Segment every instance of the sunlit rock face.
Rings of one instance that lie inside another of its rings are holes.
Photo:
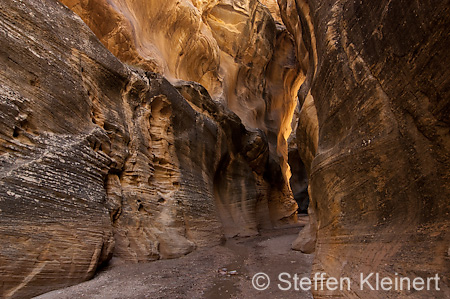
[[[266,130],[249,127],[223,104],[212,99],[204,87],[191,81],[175,80],[172,85],[162,75],[125,65],[109,52],[78,16],[57,1],[41,2],[5,0],[0,3],[0,58],[2,65],[0,72],[0,175],[0,298],[25,298],[92,278],[98,266],[115,256],[129,262],[139,262],[183,256],[198,247],[220,244],[225,236],[253,235],[261,228],[295,220],[296,205],[286,184],[280,163],[271,152],[270,137],[279,140]],[[275,73],[264,83],[273,95],[271,106],[284,110],[275,88],[283,79]],[[273,55],[267,69],[283,64],[290,75],[292,65],[281,52]],[[274,42],[289,43],[290,37],[284,30],[274,31]]]
[[[440,291],[412,292],[383,292],[383,297],[442,298],[449,294],[450,260],[448,250],[450,242],[450,183],[449,176],[450,154],[450,78],[449,74],[450,14],[448,3],[431,1],[420,2],[396,1],[284,1],[279,1],[283,20],[296,39],[304,41],[310,58],[316,57],[307,72],[308,76],[299,93],[305,117],[300,116],[298,139],[304,142],[307,150],[299,150],[306,165],[310,164],[310,194],[312,198],[313,226],[318,229],[313,272],[322,271],[333,277],[351,277],[353,287],[351,291],[336,292],[314,291],[315,297],[337,296],[367,298],[379,298],[380,293],[360,288],[360,273],[378,272],[381,277],[394,277],[395,273],[412,278],[440,275]],[[311,249],[311,245],[298,239],[296,243],[298,249]],[[318,128],[317,148],[313,143]]]
[[[310,13],[310,9],[306,1],[284,0],[278,0],[281,18],[288,30],[293,35],[296,47],[296,54],[300,63],[299,74],[302,84],[298,92],[299,109],[297,123],[293,128],[294,131],[289,139],[297,144],[290,147],[290,152],[291,168],[293,172],[294,184],[298,187],[298,191],[304,192],[304,176],[310,174],[312,162],[317,152],[319,127],[316,108],[313,95],[311,93],[311,86],[317,67],[318,60],[316,47],[315,32]],[[300,233],[296,241],[293,243],[292,248],[307,253],[311,253],[315,250],[317,222],[315,210],[316,203],[308,188],[309,207],[308,211],[310,222]],[[297,155],[301,160],[301,162],[296,161]]]
[[[162,74],[174,83],[178,79],[197,82],[204,86],[215,101],[219,101],[238,115],[246,127],[261,129],[267,136],[269,141],[270,157],[280,166],[285,182],[289,179],[288,155],[286,141],[290,133],[290,124],[296,104],[296,93],[303,78],[300,72],[293,38],[281,23],[280,13],[276,1],[272,0],[262,1],[267,7],[255,0],[202,0],[165,1],[163,6],[160,1],[148,0],[133,1],[119,0],[60,0],[80,16],[109,50],[123,62]]]

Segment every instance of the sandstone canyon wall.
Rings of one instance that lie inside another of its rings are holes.
[[[238,115],[244,125],[251,130],[261,130],[267,137],[269,153],[269,175],[279,181],[277,189],[269,194],[271,211],[279,211],[278,204],[284,206],[293,196],[289,186],[290,170],[288,163],[288,149],[287,140],[291,133],[291,122],[297,102],[297,91],[304,78],[301,65],[298,61],[295,44],[292,36],[281,22],[281,16],[276,1],[263,1],[268,7],[255,0],[199,1],[186,0],[180,1],[170,0],[161,5],[161,1],[150,1],[60,0],[80,16],[93,31],[102,43],[121,61],[140,68],[163,74],[169,81],[176,85],[179,80],[199,82],[207,90],[215,102],[221,103]],[[237,233],[235,228],[225,234],[229,236]],[[229,219],[226,211],[221,219]],[[220,196],[230,197],[221,190]],[[278,218],[287,216],[283,213]]]
[[[57,1],[36,2],[7,0],[0,3],[0,60],[1,129],[0,230],[0,296],[8,298],[23,298],[83,281],[92,277],[98,266],[115,256],[129,262],[142,262],[163,258],[173,258],[189,253],[198,246],[213,246],[221,243],[224,236],[257,234],[259,228],[296,220],[296,207],[282,171],[282,154],[278,152],[276,143],[281,125],[275,131],[275,143],[269,143],[269,129],[249,125],[223,105],[227,103],[211,98],[207,90],[191,80],[198,79],[195,75],[168,80],[144,67],[136,68],[124,64],[108,51],[79,17]],[[278,32],[267,10],[254,2],[254,11],[264,11],[264,26],[271,26],[270,39],[259,38],[272,52],[278,35],[289,37],[286,31]],[[283,76],[274,72],[272,79],[259,83],[282,92]],[[258,71],[273,68],[286,57],[267,54],[266,63]],[[204,51],[195,48],[189,50],[193,56]]]
[[[385,1],[289,0],[265,1],[244,0],[160,1],[93,0],[31,1],[4,0],[0,2],[0,167],[0,297],[24,298],[90,279],[98,267],[114,256],[131,263],[183,256],[199,246],[218,245],[224,237],[254,235],[261,228],[295,220],[296,207],[288,184],[291,170],[287,162],[297,161],[294,145],[289,157],[287,138],[296,143],[300,162],[291,168],[297,175],[293,188],[305,189],[304,170],[309,178],[310,225],[302,231],[294,247],[316,255],[313,272],[325,272],[332,277],[350,277],[355,285],[361,273],[379,272],[381,276],[442,276],[440,293],[387,292],[382,297],[440,298],[450,293],[450,182],[450,81],[449,76],[450,14],[448,1]],[[357,285],[349,292],[313,292],[317,298],[332,296],[379,298],[380,292],[360,291]],[[291,124],[298,97],[298,125]]]
[[[289,178],[288,158],[286,141],[290,134],[292,115],[296,106],[296,93],[301,82],[300,65],[297,60],[295,46],[292,36],[281,23],[280,14],[275,0],[263,1],[269,8],[254,0],[206,0],[202,1],[186,0],[178,1],[174,0],[164,1],[163,6],[160,1],[92,0],[60,0],[80,16],[109,50],[122,61],[150,71],[161,73],[172,82],[178,80],[195,81],[205,87],[214,100],[221,102],[238,115],[247,127],[260,129],[268,136],[271,159],[281,166],[286,183]],[[277,24],[272,15],[279,21]]]
[[[442,298],[450,294],[450,232],[450,118],[450,81],[449,77],[450,53],[450,7],[448,1],[351,1],[279,0],[281,15],[287,27],[296,38],[298,50],[305,45],[310,60],[307,78],[298,93],[302,107],[297,134],[300,153],[310,175],[312,226],[301,233],[294,247],[308,252],[314,248],[305,238],[317,239],[313,272],[325,272],[331,277],[350,277],[355,287],[350,291],[317,291],[312,293],[318,298],[333,296],[365,298],[393,298],[409,296],[415,298]],[[405,291],[375,292],[359,289],[360,273],[368,274],[377,271],[381,277],[398,275],[412,277],[429,277],[440,274],[440,291],[422,292]]]

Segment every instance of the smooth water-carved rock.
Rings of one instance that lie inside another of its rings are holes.
[[[265,1],[270,10],[255,0],[237,1],[166,1],[163,7],[156,1],[61,0],[66,5],[80,16],[109,50],[124,62],[144,69],[162,73],[175,85],[183,84],[183,80],[197,82],[204,86],[215,102],[219,102],[237,114],[249,131],[260,130],[268,144],[269,162],[266,173],[271,172],[268,179],[276,182],[274,187],[265,186],[260,178],[248,180],[247,170],[242,172],[243,182],[236,177],[226,179],[230,174],[222,173],[224,180],[230,181],[225,190],[214,191],[220,199],[233,204],[237,195],[227,194],[231,185],[260,186],[257,192],[249,192],[243,197],[251,200],[268,201],[272,215],[267,220],[273,223],[276,218],[294,219],[291,212],[295,210],[292,192],[288,184],[290,175],[287,140],[291,132],[291,121],[296,105],[296,93],[302,79],[300,73],[295,44],[292,36],[281,23],[276,24],[270,12],[279,13],[275,1]],[[240,228],[255,234],[255,221],[248,230],[248,224],[242,224],[242,215],[226,215],[221,220],[229,223],[230,219],[238,226],[225,235],[242,234]],[[239,158],[224,162],[224,167],[239,168],[249,162],[241,163]],[[238,204],[236,212],[243,208]],[[113,16],[106,20],[104,16]],[[231,172],[239,177],[239,173]]]
[[[286,28],[272,19],[273,2],[267,1],[270,11],[257,1],[166,1],[164,6],[155,1],[63,0],[92,30],[58,1],[36,2],[5,0],[0,3],[0,122],[0,293],[2,297],[23,298],[88,279],[113,255],[126,261],[137,262],[183,256],[198,247],[219,244],[225,237],[253,235],[260,228],[294,220],[296,207],[287,183],[292,170],[288,166],[288,138],[291,134],[297,87],[300,109],[296,137],[299,155],[309,176],[310,223],[293,246],[306,252],[317,251],[314,272],[320,271],[334,277],[351,277],[354,287],[351,292],[327,293],[314,290],[315,297],[334,295],[379,298],[379,293],[359,289],[360,273],[378,272],[382,276],[441,276],[440,291],[382,294],[387,296],[441,297],[449,292],[450,262],[448,255],[449,233],[449,78],[449,9],[447,3],[394,1],[372,2],[279,0],[280,16]]]
[[[271,158],[267,134],[262,130],[246,128],[238,116],[211,98],[206,90],[197,83],[177,81],[176,88],[160,75],[126,66],[108,51],[82,21],[63,5],[55,1],[38,4],[31,1],[20,3],[10,0],[1,2],[0,35],[1,42],[0,57],[3,67],[0,71],[1,122],[0,149],[1,156],[0,201],[0,293],[2,297],[23,298],[83,281],[92,277],[98,266],[115,256],[124,260],[135,262],[178,257],[190,252],[199,246],[211,246],[221,243],[224,236],[256,234],[260,227],[267,227],[295,219],[296,206],[283,178],[280,162]]]
[[[203,85],[215,101],[219,101],[238,115],[245,126],[251,129],[261,129],[268,138],[270,156],[281,167],[286,186],[288,185],[289,175],[287,140],[291,129],[290,125],[296,104],[296,93],[303,79],[292,36],[281,23],[279,9],[275,0],[262,1],[268,8],[256,0],[197,1],[191,0],[165,1],[163,6],[160,1],[150,1],[60,0],[80,16],[109,50],[123,62],[151,71],[161,73],[173,83],[177,80],[194,81]]]
[[[291,165],[292,170],[298,172],[293,174],[294,177],[303,177],[305,172],[309,176],[311,172],[312,162],[317,152],[318,147],[319,127],[314,99],[311,93],[311,86],[316,72],[318,59],[316,47],[315,32],[309,6],[307,1],[283,0],[278,1],[281,17],[287,29],[293,36],[296,47],[296,54],[300,63],[300,76],[302,84],[298,92],[299,110],[298,119],[298,123],[295,127],[295,138],[291,136],[291,142],[296,142],[296,146],[291,146],[292,151],[296,148],[298,153],[290,153],[294,157],[298,155],[302,161],[295,166]],[[293,244],[292,248],[306,253],[310,253],[314,252],[317,231],[315,207],[315,198],[311,196],[308,188],[305,189],[309,199],[308,211],[310,222],[301,232],[299,236]],[[292,164],[296,163],[294,158]],[[304,186],[301,191],[304,192]]]
[[[300,91],[308,106],[308,96],[312,97],[317,116],[319,137],[317,151],[306,150],[303,158],[307,165],[312,159],[310,171],[310,192],[317,225],[317,238],[314,271],[326,272],[330,277],[350,277],[353,285],[351,291],[334,292],[314,291],[314,295],[319,298],[332,295],[379,298],[380,292],[360,288],[360,274],[378,272],[381,277],[394,277],[395,273],[412,278],[440,276],[439,290],[433,287],[430,291],[393,291],[381,293],[385,297],[411,296],[415,298],[444,297],[449,293],[450,261],[445,251],[450,241],[450,212],[449,208],[450,188],[448,173],[450,163],[449,74],[450,57],[448,53],[450,16],[448,3],[428,1],[422,2],[393,1],[371,2],[339,1],[299,1],[280,1],[281,13],[288,29],[299,39],[306,40],[310,57],[317,57],[310,80],[306,80]],[[311,122],[300,121],[298,133],[313,140]],[[298,240],[297,245],[305,246]]]

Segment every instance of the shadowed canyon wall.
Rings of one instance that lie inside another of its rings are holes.
[[[450,59],[450,7],[448,1],[392,1],[370,2],[348,1],[280,0],[281,15],[287,27],[296,38],[298,50],[300,40],[306,47],[311,62],[306,81],[300,89],[299,96],[302,106],[297,134],[300,153],[309,173],[312,217],[311,226],[302,231],[293,248],[312,252],[316,235],[314,272],[321,271],[332,277],[351,277],[354,286],[351,291],[314,291],[315,297],[339,296],[365,298],[394,298],[406,296],[417,298],[442,298],[450,294],[450,251],[450,171],[450,87],[449,71]],[[440,291],[419,292],[407,291],[373,292],[360,289],[360,273],[370,274],[377,271],[381,277],[394,277],[395,273],[413,278],[440,275]]]
[[[0,57],[2,67],[0,71],[0,119],[2,123],[0,134],[1,173],[0,186],[0,296],[8,298],[25,298],[92,278],[98,266],[115,256],[129,262],[142,262],[182,256],[201,246],[213,246],[221,243],[224,237],[254,235],[260,228],[295,221],[297,208],[282,172],[276,147],[271,151],[267,131],[244,125],[240,118],[218,101],[212,99],[204,87],[191,81],[172,80],[172,84],[160,75],[125,65],[107,50],[78,16],[57,1],[37,2],[8,0],[0,2]],[[268,93],[277,94],[272,89],[282,91],[283,77],[275,73],[270,81],[266,81]],[[278,35],[288,38],[287,32],[277,30],[267,11],[260,7],[271,21],[274,44]],[[263,67],[269,69],[287,57],[282,55]]]

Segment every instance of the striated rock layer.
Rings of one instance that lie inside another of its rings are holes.
[[[339,296],[379,299],[381,293],[359,288],[360,273],[378,272],[380,276],[441,277],[440,292],[383,292],[382,297],[440,298],[450,293],[450,204],[450,117],[450,53],[450,14],[448,1],[409,2],[398,0],[375,2],[323,0],[279,0],[279,10],[268,0],[267,8],[256,1],[164,1],[86,0],[61,1],[82,18],[57,1],[0,1],[0,167],[0,297],[24,298],[89,279],[113,255],[127,261],[137,262],[182,256],[198,247],[219,244],[224,236],[255,234],[259,228],[294,219],[296,207],[287,184],[290,174],[287,138],[291,135],[291,121],[296,105],[294,100],[299,84],[299,122],[295,133],[299,152],[309,179],[310,223],[293,246],[306,252],[316,251],[314,272],[324,272],[333,277],[351,277],[351,291],[313,291],[316,297]],[[293,167],[295,190],[305,189],[303,167]]]
[[[450,14],[448,1],[383,1],[379,2],[351,1],[280,0],[281,15],[288,28],[307,47],[309,59],[315,57],[308,70],[308,76],[299,93],[303,105],[297,133],[300,153],[310,173],[311,210],[314,214],[310,230],[301,232],[301,237],[317,233],[316,253],[313,272],[322,271],[333,277],[351,277],[353,288],[349,291],[313,291],[316,298],[339,296],[365,298],[395,298],[406,296],[417,298],[442,298],[450,294],[450,258],[449,254],[450,234],[450,87],[450,51]],[[372,291],[360,288],[360,272],[366,275],[377,271],[381,277],[407,276],[411,278],[440,276],[439,291],[433,286],[431,291]],[[299,249],[310,251],[312,246],[300,238],[294,245]],[[318,129],[318,146],[313,143]],[[297,43],[297,49],[305,47]]]
[[[264,2],[269,8],[255,0],[235,1],[193,1],[189,0],[177,1],[166,1],[163,6],[159,1],[87,0],[60,0],[80,16],[107,48],[122,61],[146,70],[161,73],[171,82],[176,85],[184,81],[195,81],[205,87],[215,102],[220,103],[236,113],[248,130],[260,130],[267,140],[269,153],[267,169],[270,180],[276,181],[276,191],[264,191],[266,187],[257,192],[268,193],[270,209],[273,213],[278,210],[284,211],[274,218],[286,218],[285,205],[292,205],[291,213],[294,213],[293,196],[289,186],[290,170],[288,163],[288,149],[287,140],[291,132],[291,122],[296,105],[296,93],[303,78],[297,56],[294,39],[284,26],[274,21],[272,14],[281,22],[277,3],[273,0]],[[221,173],[230,183],[215,191],[218,197],[233,205],[237,194],[243,194],[243,200],[253,200],[260,197],[257,193],[247,192],[244,187],[255,182],[247,182],[246,173]],[[244,224],[233,228],[229,223],[230,229],[226,229],[226,236],[242,234],[241,229],[248,234],[255,233],[254,229],[247,230]],[[236,221],[242,217],[231,212],[221,216],[223,222]],[[230,186],[243,186],[237,191]],[[239,182],[239,177],[245,177],[244,181]]]
[[[57,1],[44,2],[4,0],[0,4],[0,61],[0,165],[0,296],[7,298],[24,298],[83,281],[92,277],[98,266],[110,259],[112,255],[134,262],[176,257],[189,253],[198,246],[212,246],[220,243],[224,236],[256,234],[260,227],[269,227],[281,222],[295,220],[296,205],[284,180],[279,163],[270,158],[269,138],[263,130],[246,127],[238,116],[210,97],[206,89],[197,83],[177,80],[175,86],[160,75],[135,69],[122,63],[105,48],[78,16]],[[281,79],[274,74],[273,83]]]
[[[270,157],[275,163],[280,165],[282,174],[286,184],[289,180],[288,151],[286,141],[290,134],[290,126],[296,103],[296,93],[302,80],[299,70],[300,65],[297,59],[294,41],[291,35],[281,23],[280,14],[275,0],[262,1],[267,7],[256,0],[180,0],[166,0],[162,6],[160,1],[152,0],[129,1],[125,0],[60,0],[80,16],[109,50],[122,61],[163,75],[173,82],[179,79],[198,82],[207,89],[214,100],[222,103],[238,115],[246,127],[260,129],[268,136]],[[272,14],[279,23],[275,22]]]

